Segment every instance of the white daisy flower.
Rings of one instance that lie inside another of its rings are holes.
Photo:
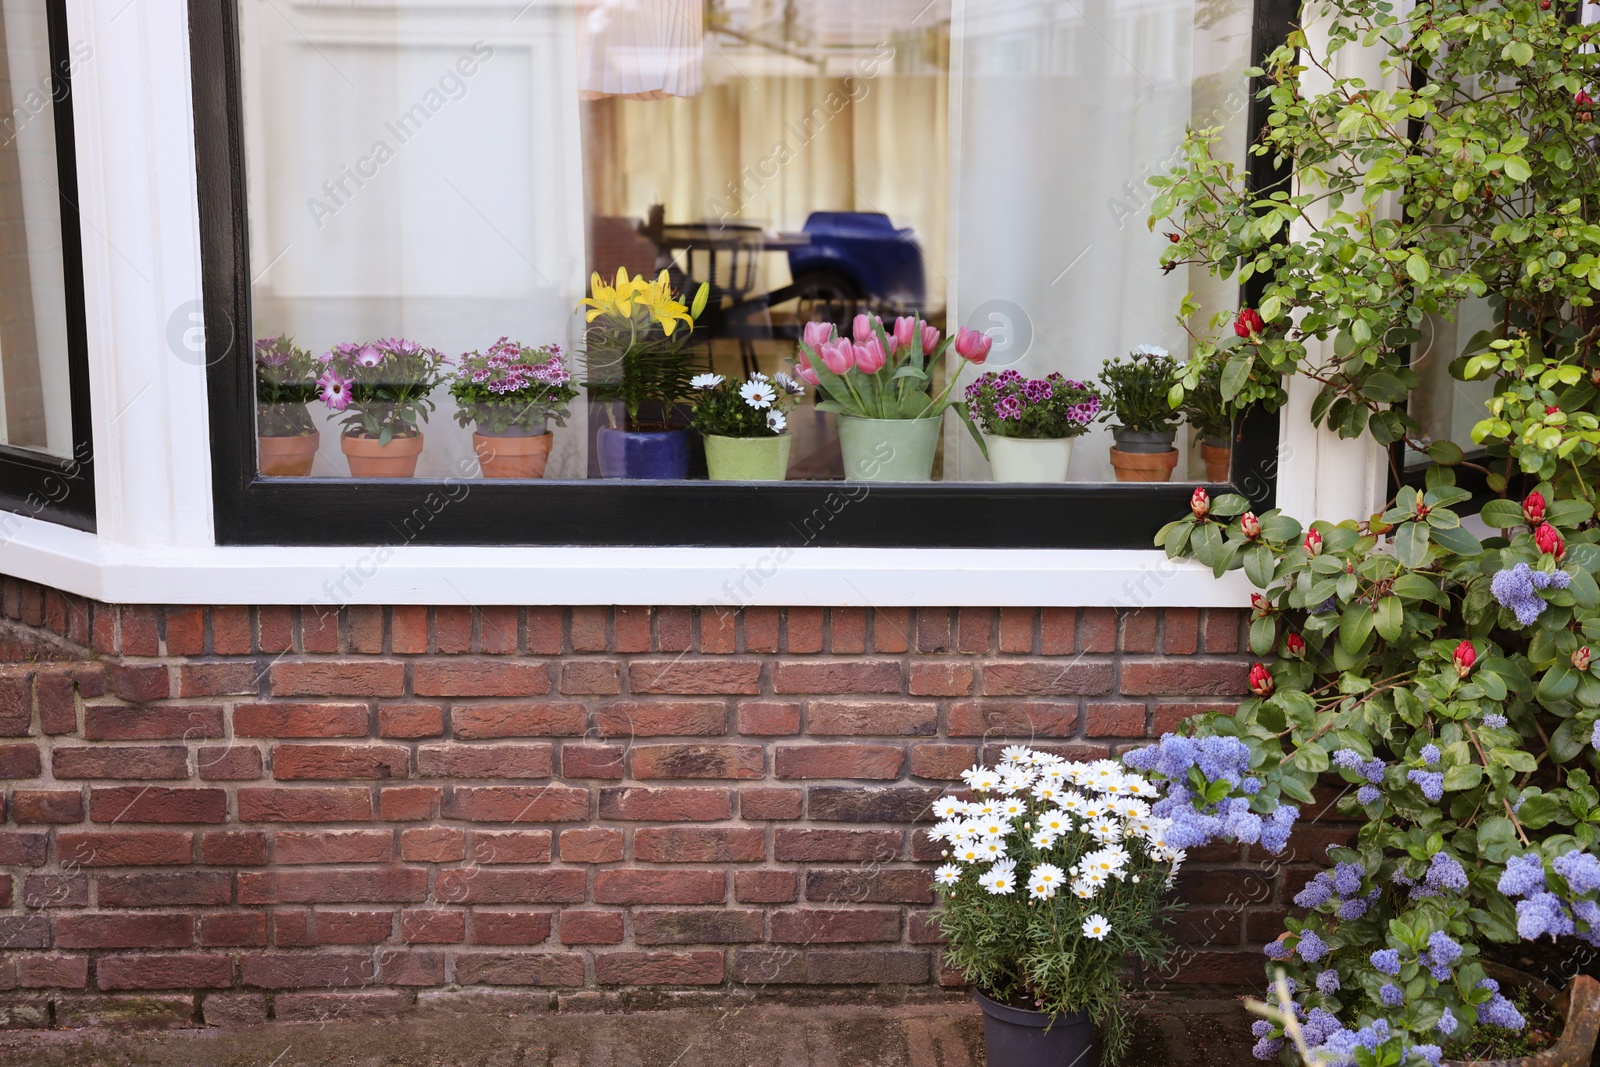
[[[1028,889],[1029,896],[1034,899],[1042,901],[1049,900],[1053,898],[1057,891],[1057,887],[1050,886],[1039,883],[1030,882]]]
[[[1086,799],[1079,810],[1073,812],[1084,819],[1092,821],[1105,818],[1108,814],[1109,810],[1103,801],[1096,799]]]
[[[693,389],[700,390],[710,390],[721,384],[725,379],[721,374],[705,373],[694,376],[691,380],[690,384]]]
[[[782,371],[774,373],[772,380],[786,393],[790,395],[800,395],[804,393],[804,386],[794,378]]]
[[[1015,892],[1016,884],[1014,865],[1008,862],[997,863],[979,879],[979,884],[993,895],[1009,895]]]
[[[1010,822],[1003,818],[992,816],[978,821],[975,825],[979,834],[984,837],[1002,838],[1011,830]]]
[[[1047,831],[1054,834],[1063,834],[1071,831],[1072,827],[1071,817],[1067,813],[1060,811],[1049,811],[1040,816],[1039,825],[1042,831]]]
[[[1029,842],[1036,848],[1048,851],[1054,847],[1058,839],[1058,835],[1048,830],[1039,830],[1032,835]]]
[[[1134,355],[1147,356],[1165,357],[1170,354],[1166,349],[1156,345],[1139,345],[1132,350]]]
[[[993,790],[999,783],[999,778],[993,772],[981,767],[974,767],[962,772],[961,777],[972,790],[979,792],[987,792]]]
[[[1021,799],[1012,798],[1000,803],[998,814],[1008,819],[1014,819],[1022,816],[1026,811],[1026,805]]]
[[[975,843],[959,846],[954,853],[954,858],[962,863],[975,863],[981,861],[984,857]]]
[[[1046,863],[1042,863],[1035,866],[1030,875],[1030,886],[1035,883],[1049,885],[1053,890],[1065,884],[1066,880],[1065,872],[1057,866]]]
[[[939,822],[929,831],[929,837],[938,841],[952,842],[961,831],[964,825],[963,821],[946,819]]]
[[[1081,869],[1081,863],[1080,868],[1075,870],[1078,880],[1093,886],[1097,889],[1104,886],[1109,881],[1109,877],[1105,872],[1089,869]]]
[[[760,410],[771,407],[776,395],[770,383],[762,380],[750,380],[740,386],[740,395],[749,407]]]
[[[1005,859],[1007,855],[1004,841],[997,838],[986,838],[978,843],[976,847],[981,858],[997,861]]]
[[[1059,802],[1060,807],[1065,811],[1083,817],[1085,808],[1090,803],[1084,795],[1075,791],[1067,791]]]
[[[1089,916],[1085,919],[1082,928],[1085,936],[1095,940],[1103,940],[1111,931],[1111,926],[1104,916],[1097,913]]]
[[[1150,814],[1149,804],[1129,796],[1115,801],[1112,806],[1114,811],[1126,820],[1143,820]]]
[[[1057,803],[1064,797],[1065,793],[1056,784],[1046,781],[1042,781],[1032,790],[1035,798],[1046,803]]]
[[[1120,824],[1114,819],[1102,817],[1090,820],[1087,829],[1091,836],[1104,843],[1113,843],[1121,840],[1122,832]]]
[[[1032,753],[1028,746],[1018,745],[1006,746],[1002,751],[1002,760],[1018,764],[1026,762]]]
[[[1071,887],[1073,894],[1081,899],[1093,899],[1097,892],[1098,888],[1094,883],[1079,878],[1073,881]]]
[[[939,884],[947,886],[953,885],[960,881],[961,870],[957,865],[947,864],[937,868],[934,873],[934,880]]]
[[[969,805],[969,813],[976,818],[983,818],[996,815],[999,810],[999,803],[995,800],[986,800],[979,804]]]
[[[774,410],[768,412],[766,422],[769,429],[776,433],[782,434],[786,428],[787,423],[786,416],[781,412]]]
[[[965,812],[965,803],[953,796],[946,796],[935,802],[932,806],[932,812],[938,819],[951,819]]]
[[[1152,798],[1159,795],[1159,791],[1155,784],[1144,778],[1135,776],[1131,780],[1129,784],[1129,795],[1139,797]]]

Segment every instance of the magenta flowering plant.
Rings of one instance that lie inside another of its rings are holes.
[[[392,338],[362,343],[341,343],[319,358],[322,369],[317,381],[323,403],[332,411],[345,413],[341,423],[345,435],[371,437],[386,445],[395,436],[415,436],[435,407],[430,394],[442,379],[444,366],[450,362],[442,353],[409,340]]]
[[[578,394],[558,343],[533,348],[503,337],[482,353],[475,351],[459,356],[449,390],[457,402],[456,421],[463,427],[475,423],[479,433],[490,436],[535,436],[545,433],[548,421],[563,427],[570,412],[567,406]]]
[[[904,420],[935,418],[949,408],[957,412],[982,448],[983,444],[964,401],[951,397],[960,373],[954,373],[937,397],[933,393],[932,370],[951,347],[966,363],[981,364],[989,354],[993,339],[964,327],[953,337],[942,336],[940,330],[923,320],[907,316],[898,318],[890,331],[876,315],[856,315],[849,336],[831,324],[806,323],[795,363],[797,377],[820,390],[817,409],[865,419]]]
[[[1084,434],[1100,409],[1101,401],[1096,391],[1082,383],[1053,372],[1042,379],[1027,379],[1015,370],[1009,369],[998,374],[989,371],[967,386],[964,396],[974,421],[990,436],[1041,440],[1071,438]]]

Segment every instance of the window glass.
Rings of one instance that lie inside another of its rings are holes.
[[[921,419],[988,372],[1041,381],[1015,408],[1070,431],[1095,409],[1068,381],[1093,382],[1104,359],[1152,345],[1186,357],[1186,334],[1172,315],[1190,289],[1209,313],[1234,306],[1236,287],[1157,263],[1166,238],[1147,229],[1148,176],[1174,166],[1186,126],[1223,127],[1222,151],[1243,163],[1252,13],[1248,0],[747,0],[603,0],[376,5],[285,0],[239,0],[260,466],[270,476],[841,478],[981,480],[1002,476],[955,414]],[[1066,458],[1021,461],[1019,481],[1112,480],[1109,431],[1094,421]],[[1176,478],[1204,475],[1190,428],[1176,434]],[[824,358],[816,325],[834,323],[849,344]],[[811,341],[817,366],[793,367],[799,340]],[[903,376],[858,377],[881,359]]]

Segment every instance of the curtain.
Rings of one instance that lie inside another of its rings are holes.
[[[700,0],[580,0],[577,11],[578,67],[579,90],[586,99],[615,95],[653,101],[668,96],[696,96],[702,89],[702,10]]]

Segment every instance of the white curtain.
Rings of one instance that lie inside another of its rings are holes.
[[[703,49],[701,0],[579,0],[577,27],[579,47],[579,88],[586,98],[612,95],[656,100],[668,96],[693,96],[701,91]]]

